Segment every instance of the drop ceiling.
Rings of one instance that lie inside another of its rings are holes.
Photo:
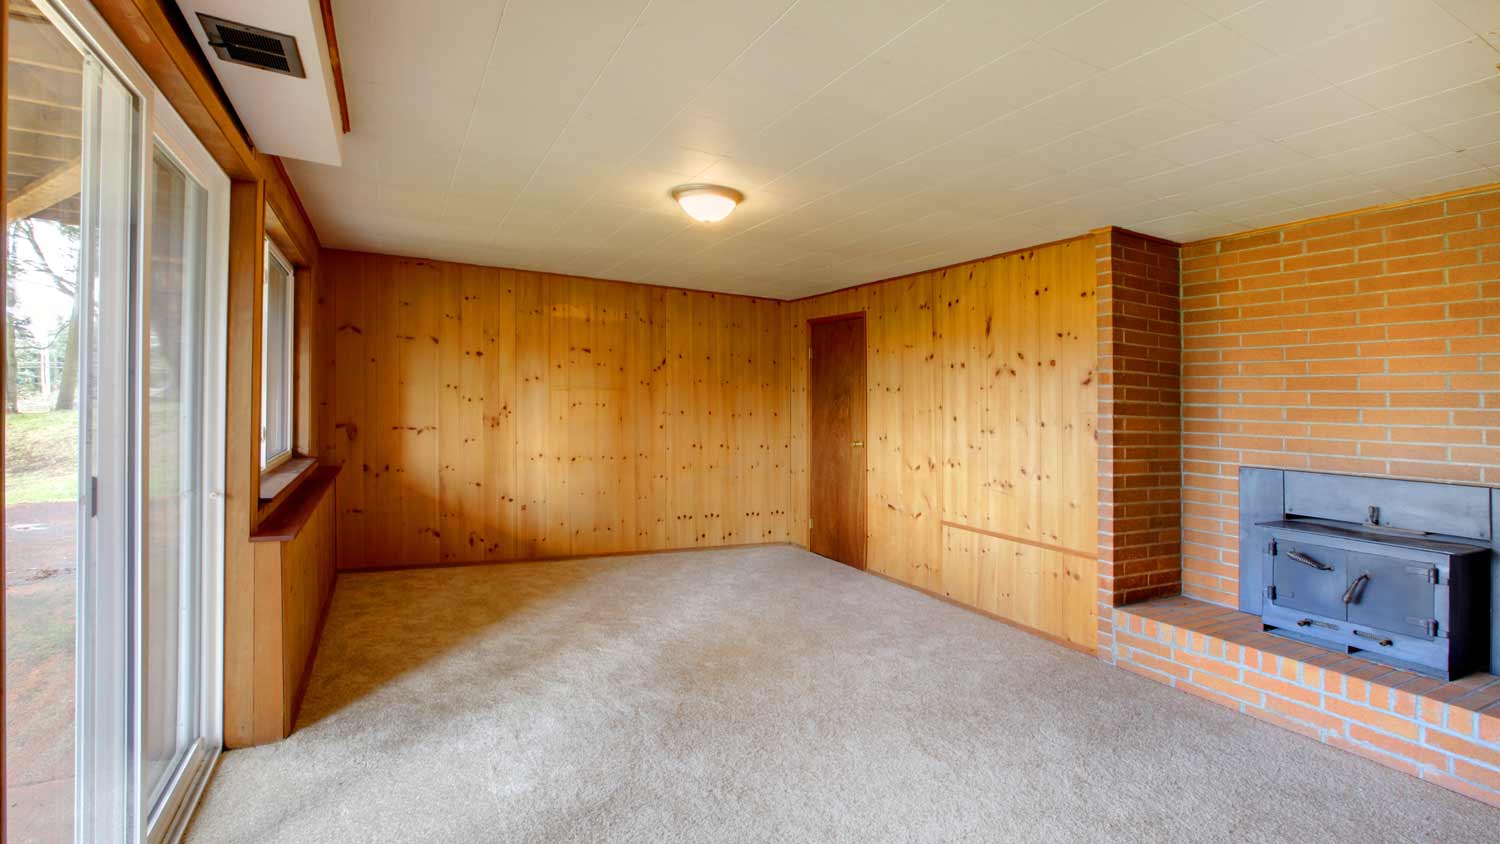
[[[886,0],[508,0],[360,0],[333,3],[353,129],[345,138],[343,167],[288,161],[290,172],[326,246],[788,298],[958,262],[1116,224],[1180,242],[1500,180],[1500,3],[1493,0]],[[743,190],[747,200],[727,221],[709,227],[689,220],[669,197],[673,185],[699,180]]]

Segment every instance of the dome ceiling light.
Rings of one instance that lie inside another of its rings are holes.
[[[716,223],[726,218],[744,198],[741,192],[728,187],[706,184],[688,184],[675,187],[670,193],[687,214],[699,222]]]

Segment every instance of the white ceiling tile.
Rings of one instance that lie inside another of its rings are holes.
[[[1296,203],[1299,208],[1319,200],[1330,201],[1353,196],[1363,195],[1383,188],[1367,174],[1350,174],[1317,181],[1310,181],[1278,194]]]
[[[1130,180],[1154,175],[1178,168],[1180,164],[1155,151],[1149,150],[1134,150],[1118,156],[1100,161],[1079,170],[1080,174],[1092,177],[1110,185],[1119,186]]]
[[[1227,226],[1229,231],[1233,230],[1234,222],[1197,211],[1190,211],[1150,220],[1126,222],[1126,226],[1142,233],[1173,240],[1189,240],[1191,235],[1206,229],[1214,229]]]
[[[1150,152],[1160,155],[1179,164],[1187,165],[1219,157],[1226,154],[1264,143],[1264,137],[1246,128],[1228,123],[1215,123],[1205,127],[1180,135],[1145,148]]]
[[[1263,1],[1261,0],[1186,0],[1187,3],[1207,15],[1215,19],[1221,19],[1235,14]]]
[[[1374,188],[1368,191],[1301,205],[1291,213],[1294,220],[1339,213],[1397,201],[1407,197],[1385,188]]]
[[[1075,133],[1035,150],[1037,158],[1048,165],[1062,171],[1076,170],[1112,158],[1130,150],[1130,145],[1108,134],[1084,131]]]
[[[1311,73],[1300,60],[1286,56],[1280,56],[1229,78],[1205,85],[1195,80],[1183,80],[1188,90],[1176,96],[1189,105],[1225,120],[1235,119],[1246,113],[1304,96],[1327,87],[1326,83]]]
[[[1325,126],[1345,121],[1370,113],[1371,107],[1339,88],[1329,87],[1307,95],[1249,113],[1238,119],[1236,123],[1272,140],[1280,140]]]
[[[1059,27],[1040,39],[1040,43],[1101,68],[1111,68],[1211,24],[1211,18],[1177,0],[1108,0],[1096,7]]]
[[[1117,214],[1129,213],[1133,216],[1139,216],[1141,208],[1156,199],[1147,194],[1124,188],[1109,187],[1102,190],[1084,193],[1069,198],[1058,203],[1071,208],[1108,217]],[[1108,225],[1107,220],[1097,225]]]
[[[1158,197],[1168,197],[1220,183],[1246,177],[1252,174],[1271,171],[1301,162],[1305,157],[1285,147],[1270,142],[1261,142],[1229,154],[1128,183],[1130,187]]]
[[[1379,185],[1401,193],[1412,194],[1411,189],[1438,180],[1472,173],[1481,166],[1464,154],[1453,153],[1439,155],[1408,162],[1394,166],[1368,172],[1364,176]]]
[[[1493,169],[1500,168],[1500,139],[1489,143],[1470,147],[1463,153],[1466,157],[1480,164]],[[1496,173],[1494,180],[1500,182],[1500,173]]]
[[[1454,151],[1463,151],[1468,148],[1482,145],[1500,137],[1500,108],[1494,113],[1449,124],[1429,130],[1425,133]]]
[[[1437,94],[1411,101],[1388,110],[1392,115],[1413,130],[1421,131],[1490,114],[1500,108],[1500,74],[1484,80],[1472,83]]]
[[[1180,90],[1183,79],[1191,79],[1200,85],[1212,83],[1246,71],[1272,58],[1270,52],[1241,35],[1219,24],[1211,24],[1131,61],[1116,70],[1122,79],[1132,86],[1161,95]]]
[[[651,144],[634,158],[630,166],[638,166],[683,177],[695,177],[720,160],[718,156],[672,143],[656,141]]]
[[[1284,53],[1296,51],[1381,18],[1413,0],[1278,0],[1265,0],[1223,20],[1226,25],[1269,49]],[[1425,4],[1425,0],[1414,0]]]
[[[871,53],[942,4],[936,0],[902,0],[867,7],[861,15],[851,15],[834,3],[797,3],[714,80],[690,107],[692,111],[741,129],[761,129],[867,58]],[[801,56],[803,61],[787,62],[786,56]]]
[[[1386,108],[1483,80],[1494,75],[1500,54],[1483,40],[1474,37],[1379,71],[1342,83],[1341,88],[1375,107]]]
[[[1490,43],[1500,49],[1500,5],[1491,0],[1435,0],[1438,4]]]
[[[961,137],[1013,111],[1096,73],[1095,69],[1053,51],[1029,45],[984,66],[870,127],[860,134],[825,154],[831,157],[866,159],[871,146],[878,146],[885,157],[893,156],[897,150],[904,151],[903,157],[928,151]]]
[[[1281,143],[1304,154],[1316,157],[1325,156],[1368,144],[1371,137],[1383,138],[1404,134],[1405,126],[1385,112],[1372,112],[1354,118],[1282,139]]]
[[[1460,170],[1430,180],[1412,179],[1392,188],[1404,194],[1408,198],[1418,198],[1468,188],[1475,185],[1497,181],[1495,169],[1473,164],[1472,169]]]
[[[1028,106],[1026,110],[1040,120],[1057,127],[1071,131],[1087,128],[1129,113],[1160,99],[1150,92],[1133,86],[1115,72],[1103,72]]]
[[[1217,122],[1216,118],[1176,100],[1169,99],[1160,101],[1101,124],[1092,130],[1118,139],[1133,146],[1140,147],[1150,146],[1168,139],[1204,128]]]
[[[1419,133],[1410,133],[1387,138],[1377,142],[1339,151],[1336,157],[1340,165],[1351,173],[1363,173],[1395,166],[1412,161],[1428,158],[1452,152],[1430,136]]]
[[[1309,46],[1298,53],[1307,66],[1328,82],[1339,84],[1373,73],[1471,38],[1472,31],[1431,2],[1407,2],[1398,5],[1387,15],[1344,31],[1333,37]]]
[[[1341,155],[1329,158],[1307,159],[1285,166],[1266,170],[1233,180],[1229,184],[1241,192],[1241,196],[1258,196],[1285,192],[1341,176],[1352,175],[1353,169],[1342,165]]]
[[[1287,214],[1297,206],[1293,201],[1285,197],[1268,194],[1266,195],[1244,198],[1205,207],[1200,209],[1205,213],[1222,218],[1241,222],[1269,214]],[[1289,215],[1279,219],[1293,219]],[[1254,226],[1245,225],[1249,228]]]

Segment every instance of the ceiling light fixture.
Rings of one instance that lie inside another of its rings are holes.
[[[706,223],[716,223],[726,218],[744,198],[742,193],[731,188],[708,184],[688,184],[675,187],[670,193],[688,215],[698,221]]]

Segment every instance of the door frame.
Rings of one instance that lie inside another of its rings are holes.
[[[869,571],[869,496],[868,395],[869,351],[868,312],[862,309],[806,319],[805,342],[806,355],[804,361],[812,360],[812,328],[816,324],[858,320],[864,324],[864,341],[863,356],[866,396],[865,409],[866,445],[862,448],[864,481],[863,487],[864,529],[861,539],[861,564],[855,568],[860,571]],[[808,518],[811,523],[813,485],[811,453],[813,444],[812,410],[812,371],[809,363],[806,380],[807,398],[804,417],[804,422],[807,432],[805,456],[807,468],[806,497],[808,504]],[[807,532],[807,549],[812,550],[812,527]]]

